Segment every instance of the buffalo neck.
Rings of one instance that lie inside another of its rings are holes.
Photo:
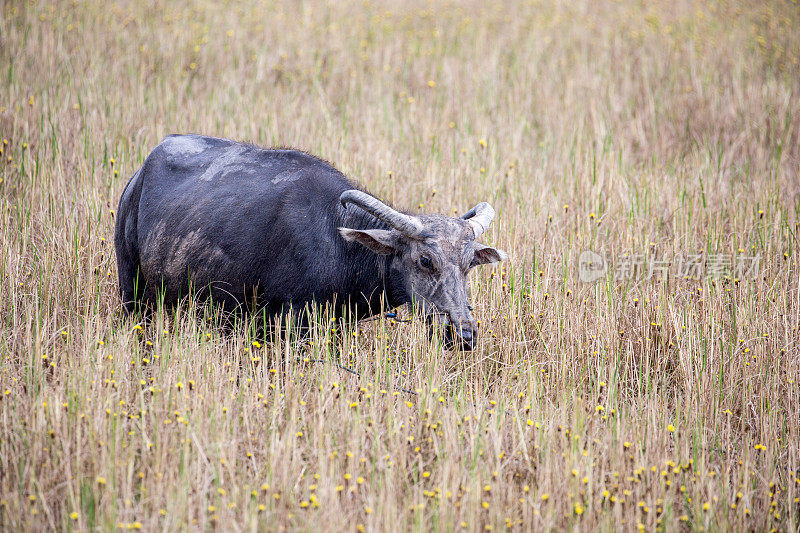
[[[358,244],[352,244],[345,247],[348,258],[348,264],[352,265],[351,275],[346,283],[350,286],[344,292],[356,297],[361,294],[368,302],[369,308],[368,314],[375,314],[381,310],[381,303],[390,308],[395,308],[407,303],[409,299],[404,290],[401,275],[391,269],[392,255],[379,255]],[[341,226],[359,230],[376,229],[392,229],[387,224],[366,212],[353,206],[347,209],[341,208]]]

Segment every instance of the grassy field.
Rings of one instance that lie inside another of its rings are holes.
[[[469,530],[797,530],[800,526],[800,241],[800,6],[793,1],[439,2],[416,1],[312,2],[19,2],[0,4],[0,530]],[[473,353],[448,352],[426,338],[423,324],[380,318],[337,333],[320,319],[310,340],[253,338],[245,328],[223,333],[212,310],[188,304],[145,325],[121,316],[113,242],[115,207],[125,182],[163,135],[192,132],[304,149],[328,160],[377,196],[410,210],[460,214],[480,200],[492,202],[499,215],[483,240],[509,252],[509,262],[473,272],[470,281],[482,339]],[[580,281],[579,255],[587,249],[607,258],[610,268],[593,283]],[[757,268],[737,272],[739,260],[758,257]],[[680,271],[680,259],[695,256],[699,268]],[[659,261],[669,263],[670,276],[660,279]]]

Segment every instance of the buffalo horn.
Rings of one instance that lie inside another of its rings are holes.
[[[495,211],[489,203],[485,202],[480,202],[461,217],[463,219],[471,224],[474,234],[474,238],[477,238],[484,233],[491,223],[495,216]]]
[[[424,229],[422,223],[414,217],[398,212],[367,193],[357,190],[347,190],[342,193],[340,197],[341,204],[346,208],[348,203],[352,203],[399,231],[406,236],[412,238],[416,238],[420,237]]]

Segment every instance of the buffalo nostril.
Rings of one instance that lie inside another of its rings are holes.
[[[475,348],[476,342],[476,333],[474,329],[470,328],[463,328],[460,333],[461,347],[462,350],[471,350]]]

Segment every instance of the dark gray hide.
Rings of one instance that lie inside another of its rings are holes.
[[[233,141],[194,135],[171,135],[155,148],[128,183],[119,202],[115,239],[121,296],[125,310],[131,312],[139,302],[151,308],[163,293],[165,305],[172,305],[191,292],[204,299],[209,297],[229,310],[265,311],[273,318],[292,308],[302,310],[308,302],[333,303],[339,315],[348,307],[360,318],[414,301],[432,323],[445,325],[445,340],[468,349],[474,347],[477,329],[468,304],[465,276],[472,266],[504,260],[504,253],[474,241],[494,216],[488,204],[480,204],[466,215],[470,220],[434,215],[411,216],[397,212],[359,190],[341,173],[326,162],[296,150],[267,150]]]

